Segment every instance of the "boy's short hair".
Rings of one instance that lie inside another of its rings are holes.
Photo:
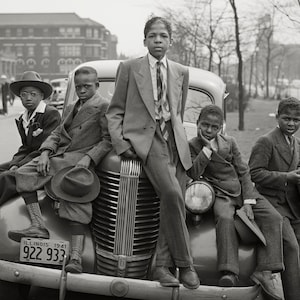
[[[144,29],[144,37],[145,39],[147,35],[149,31],[150,31],[153,24],[159,21],[160,22],[162,22],[165,26],[169,34],[169,35],[171,39],[172,34],[172,30],[170,22],[165,19],[166,18],[156,16],[151,18],[146,22]]]
[[[94,74],[97,79],[98,76],[97,71],[92,67],[88,66],[84,66],[76,70],[74,76],[76,76],[80,74],[84,74],[88,75],[90,74]]]
[[[210,105],[208,105],[203,108],[202,109],[200,113],[197,122],[197,126],[199,123],[201,118],[203,118],[207,116],[208,115],[214,115],[218,117],[220,121],[221,126],[222,125],[224,121],[224,115],[222,109],[216,105],[212,104]]]
[[[280,115],[287,112],[289,110],[296,110],[299,114],[300,116],[300,102],[297,98],[291,97],[283,99],[279,102],[277,113],[277,115]]]

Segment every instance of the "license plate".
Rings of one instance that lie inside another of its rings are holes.
[[[44,264],[59,265],[63,265],[64,255],[69,256],[69,241],[53,240],[49,239],[27,238],[22,238],[20,245],[20,261],[25,262]]]

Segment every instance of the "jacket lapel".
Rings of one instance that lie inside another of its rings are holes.
[[[150,68],[147,55],[143,57],[141,61],[141,65],[139,71],[134,73],[135,78],[139,92],[140,92],[141,98],[150,114],[154,121],[155,121],[155,111],[154,102],[153,89]]]
[[[16,124],[23,144],[26,144],[26,137],[24,129],[22,123],[22,116],[20,116],[19,119],[14,120],[16,121]]]
[[[275,142],[275,146],[278,151],[278,153],[288,166],[290,166],[292,161],[292,155],[290,147],[287,142],[283,134],[279,128],[276,128],[275,137],[276,141]]]
[[[230,150],[230,145],[228,141],[222,136],[218,134],[216,137],[217,144],[218,146],[218,151],[213,151],[212,160],[221,162],[225,163],[230,164],[226,159],[226,158],[229,154]]]

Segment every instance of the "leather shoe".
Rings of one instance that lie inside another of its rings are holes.
[[[224,287],[232,287],[237,285],[238,280],[238,276],[235,274],[231,272],[224,272],[220,279],[219,280],[219,286]]]
[[[274,276],[271,271],[260,271],[262,272],[255,271],[251,276],[251,278],[256,284],[261,286],[265,293],[277,300],[282,300],[282,298],[279,292],[276,287],[276,285],[274,282]]]
[[[162,286],[167,287],[179,287],[179,281],[175,277],[170,271],[167,267],[157,267],[154,272],[153,277],[153,279],[159,281]]]
[[[196,272],[193,266],[188,266],[190,267],[183,267],[179,268],[180,270],[180,281],[182,282],[183,286],[189,289],[197,289],[200,285],[200,281]]]
[[[20,242],[22,237],[34,238],[38,238],[49,239],[50,235],[48,230],[46,228],[34,226],[30,226],[30,227],[23,230],[20,230],[8,231],[8,237],[13,240],[17,242]]]
[[[80,261],[76,259],[71,259],[69,263],[66,265],[65,270],[66,272],[75,273],[82,273],[82,266]]]

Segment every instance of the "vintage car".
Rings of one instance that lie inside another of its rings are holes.
[[[10,240],[7,235],[7,231],[29,226],[30,222],[23,200],[13,199],[0,208],[0,279],[3,286],[9,282],[24,292],[24,286],[35,286],[59,290],[59,299],[63,300],[68,291],[92,294],[117,298],[144,299],[208,299],[255,300],[266,299],[260,287],[253,284],[249,278],[256,265],[255,246],[241,243],[239,251],[240,265],[239,286],[227,288],[218,286],[219,275],[217,268],[216,239],[214,222],[210,209],[213,199],[213,191],[204,183],[190,189],[194,182],[188,186],[187,200],[188,208],[187,220],[195,268],[201,280],[201,286],[195,290],[186,289],[181,284],[179,288],[163,288],[158,282],[150,280],[159,225],[159,200],[155,194],[138,161],[122,160],[111,151],[96,169],[101,185],[101,191],[94,203],[93,221],[86,229],[86,236],[83,257],[83,274],[66,273],[64,267],[66,262],[71,234],[66,222],[55,214],[56,201],[41,191],[40,202],[46,225],[50,232],[51,240],[24,239],[20,244]],[[196,135],[195,123],[203,106],[213,103],[223,108],[226,94],[226,86],[219,76],[207,71],[190,67],[190,73],[188,99],[185,110],[184,122],[188,139]],[[82,65],[94,67],[97,71],[100,84],[100,94],[109,100],[113,95],[117,68],[120,61],[89,61]],[[69,77],[65,101],[65,107],[77,100],[73,79],[74,71]],[[197,197],[193,194],[196,189],[198,193]]]
[[[53,91],[50,97],[46,101],[48,104],[57,108],[61,108],[64,106],[64,102],[67,88],[68,82],[68,78],[58,78],[50,81],[50,83],[53,89]]]

